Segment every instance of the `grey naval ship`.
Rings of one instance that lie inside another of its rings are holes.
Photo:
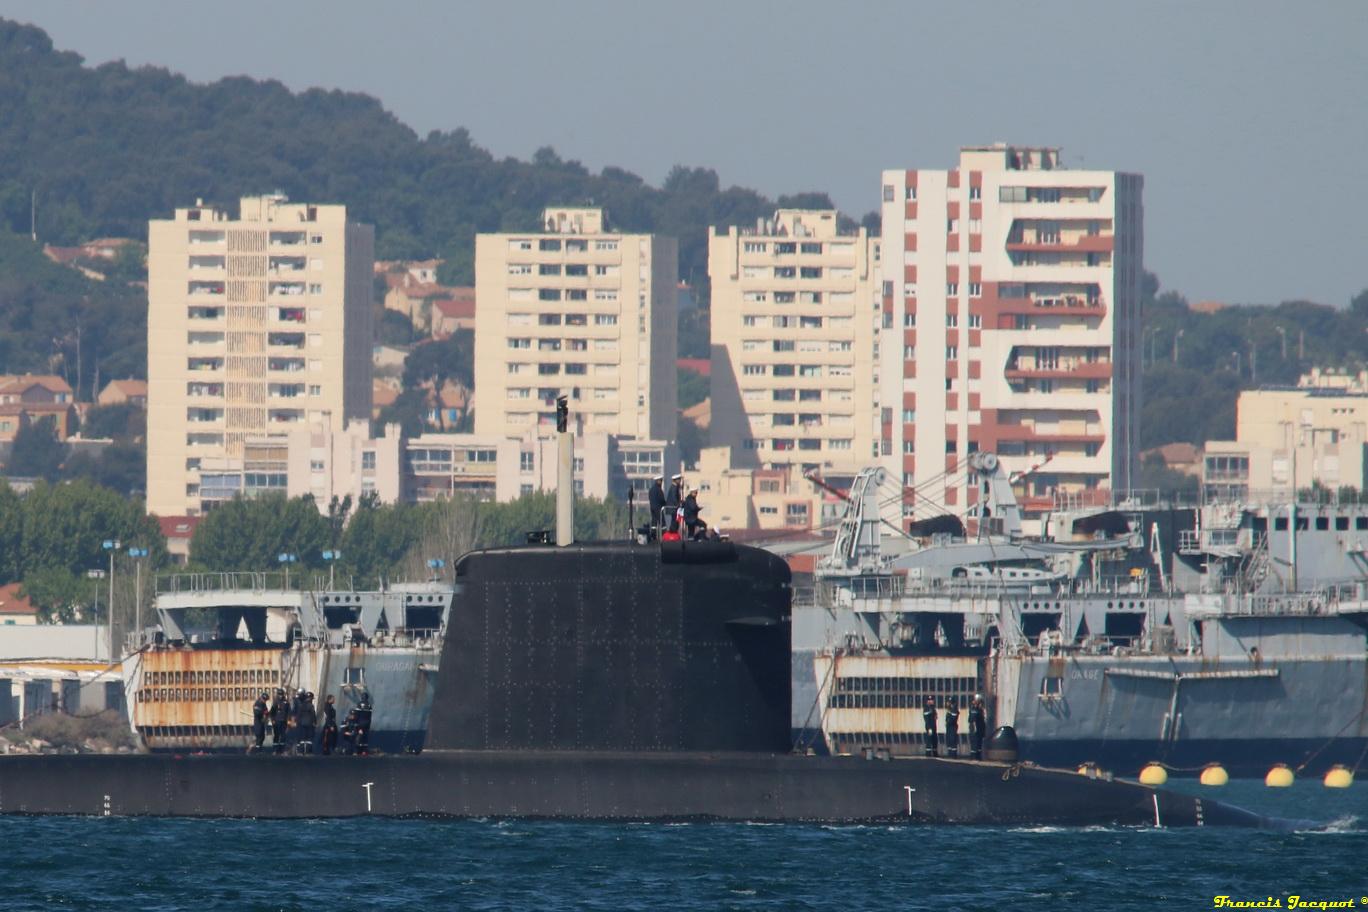
[[[135,635],[123,671],[131,727],[150,750],[242,752],[250,743],[252,718],[249,709],[258,694],[282,689],[291,695],[304,691],[335,697],[339,720],[364,701],[373,707],[369,744],[375,750],[393,753],[420,751],[424,745],[445,632],[452,601],[452,585],[438,581],[398,584],[379,592],[332,588],[323,576],[310,585],[290,587],[288,578],[274,573],[199,573],[162,576],[157,582],[155,627]]]
[[[857,475],[829,552],[817,560],[812,586],[794,597],[792,657],[794,741],[800,746],[838,755],[878,749],[896,756],[921,754],[926,737],[921,708],[928,694],[942,710],[949,700],[963,709],[982,694],[991,726],[1013,726],[1023,759],[1057,767],[1092,763],[1131,774],[1151,761],[1188,774],[1219,762],[1233,775],[1261,776],[1279,762],[1315,775],[1337,764],[1358,768],[1368,752],[1368,505],[1300,502],[1216,502],[1181,508],[1125,500],[1105,507],[1057,504],[1038,537],[1026,538],[1010,482],[994,455],[979,452],[966,465],[977,479],[978,503],[968,523],[943,515],[915,524],[908,535],[880,518],[880,509],[902,495],[879,468]]]

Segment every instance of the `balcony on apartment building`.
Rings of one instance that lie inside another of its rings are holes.
[[[290,307],[280,306],[273,309],[272,316],[273,320],[280,323],[303,324],[306,320],[306,310],[302,307]]]
[[[268,422],[275,425],[282,424],[295,424],[303,421],[304,417],[304,412],[300,409],[292,409],[274,408],[268,410]]]
[[[268,359],[267,367],[268,371],[275,372],[292,373],[303,372],[305,369],[305,359],[301,358],[286,358],[274,357]]]
[[[225,315],[225,308],[222,306],[191,306],[188,310],[188,316],[190,320],[199,323],[222,320]]]
[[[224,384],[220,383],[204,382],[189,382],[187,385],[187,396],[194,398],[221,398],[224,394]]]
[[[196,280],[188,282],[188,295],[198,297],[209,296],[222,297],[225,293],[225,285],[224,281],[202,280]]]
[[[1111,380],[1113,365],[1110,361],[1088,361],[1081,359],[1061,359],[1054,363],[1025,363],[1009,362],[1004,371],[1004,377],[1008,380],[1045,379],[1074,380]]]
[[[268,245],[270,249],[292,248],[304,246],[307,240],[305,231],[270,231],[268,238]]]
[[[267,334],[267,346],[303,349],[305,345],[305,332],[272,332]]]
[[[188,264],[190,273],[198,277],[203,276],[213,278],[222,276],[225,270],[225,255],[193,255],[189,257]]]
[[[224,369],[224,359],[211,357],[195,357],[187,359],[187,369],[192,372],[215,372]]]
[[[188,238],[190,248],[217,248],[226,243],[226,232],[222,230],[190,230]]]
[[[268,267],[267,272],[269,276],[288,275],[305,272],[307,259],[303,256],[270,256],[268,260]]]
[[[301,383],[270,383],[268,386],[268,398],[275,399],[290,399],[305,396],[305,384]]]

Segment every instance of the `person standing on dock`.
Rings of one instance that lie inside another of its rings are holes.
[[[983,695],[975,694],[969,712],[969,728],[971,756],[975,760],[981,760],[983,745],[986,735],[987,722]]]
[[[953,697],[948,697],[945,704],[944,726],[946,742],[946,757],[953,758],[958,758],[958,733],[960,712],[957,699]]]
[[[252,709],[252,722],[254,742],[253,748],[248,752],[260,752],[263,746],[266,728],[266,724],[269,707],[267,700],[267,693],[262,691],[254,703]]]
[[[275,753],[280,754],[285,753],[285,741],[287,725],[289,717],[289,704],[283,689],[277,689],[275,696],[270,708],[270,717],[272,725],[273,748]]]
[[[335,699],[334,695],[327,695],[323,708],[324,720],[320,740],[320,750],[323,755],[330,755],[336,747],[338,734],[338,729],[336,717]]]
[[[934,697],[928,694],[924,699],[923,714],[925,737],[925,756],[933,757],[937,755],[937,711]]]

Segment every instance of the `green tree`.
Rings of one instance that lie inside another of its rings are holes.
[[[0,478],[0,586],[20,578],[22,567],[22,549],[24,520],[22,500],[3,478]]]
[[[342,542],[343,566],[358,586],[374,586],[396,574],[408,553],[420,540],[422,531],[415,515],[417,508],[408,504],[379,505],[372,499],[363,498],[347,526]]]
[[[57,439],[55,419],[51,417],[44,417],[21,426],[13,441],[7,465],[8,474],[14,477],[26,477],[41,478],[51,481],[56,479],[60,473],[66,449],[65,445]]]
[[[330,545],[330,526],[310,496],[288,498],[282,494],[270,494],[254,498],[239,497],[219,505],[205,515],[197,527],[191,541],[190,557],[193,564],[206,570],[223,571],[269,571],[280,569],[279,554],[294,554],[299,565],[318,568],[324,565],[320,553]]]
[[[77,612],[81,607],[90,605],[98,599],[97,582],[83,574],[75,574],[66,567],[46,566],[37,569],[26,575],[21,590],[23,596],[31,601],[39,610],[39,617],[41,621],[69,623],[77,620]],[[98,620],[97,612],[95,617],[85,619]]]
[[[708,378],[696,372],[682,368],[677,368],[677,392],[678,408],[683,409],[689,408],[708,398],[710,393],[710,386]]]
[[[106,406],[94,406],[87,411],[82,422],[82,436],[88,438],[111,439],[118,441],[127,441],[145,437],[146,431],[146,413],[144,409],[130,403],[120,403]]]

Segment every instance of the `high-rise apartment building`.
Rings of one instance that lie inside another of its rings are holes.
[[[714,229],[709,239],[709,274],[711,285],[711,444],[730,447],[734,466],[799,464],[822,469],[856,470],[877,460],[879,437],[878,339],[882,317],[878,273],[879,241],[862,228],[841,231],[835,210],[782,210],[753,228]]]
[[[242,198],[239,217],[203,204],[176,210],[174,218],[149,222],[148,406],[148,510],[161,515],[194,515],[223,499],[287,488],[284,473],[258,470],[251,454],[302,427],[317,425],[341,432],[349,418],[369,420],[371,399],[373,228],[348,221],[345,206],[298,204],[276,195]]]
[[[476,246],[475,434],[514,437],[532,436],[554,423],[555,397],[569,395],[578,430],[669,441],[676,437],[676,319],[677,243],[672,238],[611,232],[600,208],[552,208],[543,212],[542,231],[477,235]]]
[[[1141,176],[1114,172],[1064,169],[1057,149],[999,146],[964,148],[955,170],[885,170],[882,181],[883,307],[898,335],[885,333],[882,367],[882,445],[886,467],[909,487],[902,510],[905,519],[942,509],[963,514],[976,499],[977,489],[961,468],[968,453],[997,452],[1010,473],[1023,473],[1017,490],[1028,513],[1042,510],[1058,492],[1089,499],[1132,488],[1139,413],[1139,293],[1143,258]]]

